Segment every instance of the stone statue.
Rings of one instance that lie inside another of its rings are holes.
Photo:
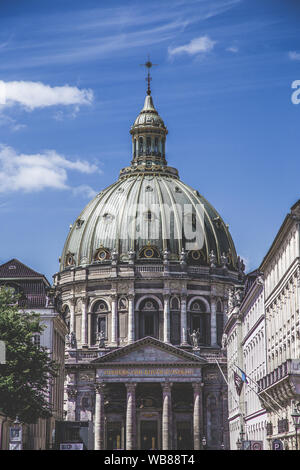
[[[238,260],[237,261],[239,273],[244,273],[245,269],[245,265],[243,261],[240,257],[241,256],[238,256]]]
[[[71,340],[70,335],[68,332],[65,336],[65,343],[67,347],[70,347],[71,345]]]
[[[209,252],[209,257],[210,267],[214,268],[216,265],[216,256],[213,250],[211,250],[210,254]]]
[[[192,334],[189,334],[193,348],[194,349],[199,349],[200,337],[200,333],[199,328],[196,332],[196,330],[193,330]]]
[[[187,256],[186,252],[184,248],[182,248],[180,255],[180,263],[181,265],[186,264],[186,260]]]
[[[115,265],[117,264],[118,259],[119,255],[117,251],[115,250],[117,249],[114,249],[111,254],[112,264]]]
[[[105,346],[104,340],[105,336],[105,333],[103,331],[99,331],[101,332],[98,332],[97,336],[98,346],[100,348],[104,348]]]
[[[134,264],[135,256],[135,251],[131,249],[130,249],[128,253],[129,264]]]
[[[169,260],[169,253],[168,249],[165,249],[163,252],[163,259],[164,263],[167,263]]]
[[[221,257],[221,263],[224,268],[227,266],[228,262],[228,258],[224,252],[223,253]]]
[[[70,337],[70,344],[71,348],[75,349],[76,347],[76,336],[74,332],[72,330]]]
[[[222,348],[222,349],[226,349],[227,347],[227,334],[223,333],[221,342]]]

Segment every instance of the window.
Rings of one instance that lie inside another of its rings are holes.
[[[141,136],[139,139],[139,155],[142,155],[143,153],[143,139]]]
[[[197,299],[191,305],[189,311],[189,319],[190,335],[195,331],[199,333],[198,338],[199,336],[199,341],[200,345],[210,344],[210,319],[209,314],[205,312],[206,308],[203,302]]]
[[[93,344],[97,343],[99,339],[99,336],[103,338],[103,339],[107,339],[107,321],[108,307],[105,301],[101,300],[97,302],[96,303],[93,308],[93,329],[92,340]]]
[[[151,138],[149,137],[147,137],[146,142],[146,151],[148,155],[151,153]]]
[[[151,299],[146,299],[141,305],[139,317],[139,334],[140,338],[147,336],[158,337],[158,307],[156,302]]]

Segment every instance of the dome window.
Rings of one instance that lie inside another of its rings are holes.
[[[84,223],[84,220],[80,219],[77,219],[76,224],[76,229],[80,229]]]
[[[153,188],[152,187],[148,185],[147,187],[146,185],[145,191],[148,192],[152,192],[153,190]]]
[[[139,258],[149,259],[152,258],[160,258],[160,255],[158,250],[155,246],[149,245],[143,248],[142,248],[139,254]]]
[[[111,223],[113,221],[114,217],[114,215],[107,213],[106,212],[103,216],[104,221],[107,223]]]
[[[139,155],[142,155],[143,153],[143,139],[141,136],[139,139]]]
[[[72,253],[68,253],[66,256],[66,264],[67,266],[71,266],[75,264],[74,254]]]
[[[95,261],[104,261],[110,258],[110,254],[109,250],[108,250],[104,248],[99,248],[96,253],[95,257]]]
[[[182,192],[180,188],[177,186],[175,188],[175,192],[177,193],[181,193]]]

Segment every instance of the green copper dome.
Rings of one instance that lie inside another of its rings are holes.
[[[168,131],[154,106],[152,96],[147,94],[143,108],[130,130],[133,145],[131,165],[121,170],[119,180],[99,193],[84,209],[71,228],[62,253],[60,270],[72,267],[116,260],[125,263],[133,259],[137,260],[152,261],[161,258],[178,261],[184,257],[193,264],[227,266],[234,270],[237,266],[237,258],[235,248],[227,227],[215,209],[198,192],[180,180],[176,169],[168,166],[165,157],[165,140]]]

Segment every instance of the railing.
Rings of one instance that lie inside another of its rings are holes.
[[[283,363],[276,368],[271,372],[267,374],[262,378],[257,381],[260,389],[265,389],[278,382],[289,374],[299,374],[300,372],[298,365],[299,365],[299,360],[289,359]]]

